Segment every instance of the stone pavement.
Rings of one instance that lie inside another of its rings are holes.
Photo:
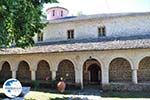
[[[98,88],[93,88],[87,87],[89,88],[86,88],[82,90],[78,90],[76,91],[70,96],[68,100],[100,100],[101,98],[100,93],[103,91]]]

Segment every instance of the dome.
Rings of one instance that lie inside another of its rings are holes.
[[[69,12],[68,9],[61,7],[57,6],[55,7],[51,7],[46,10],[47,14],[47,20],[51,20],[65,17],[67,16]]]

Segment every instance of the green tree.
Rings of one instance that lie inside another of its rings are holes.
[[[44,3],[55,3],[58,1],[54,0],[0,0],[0,47],[9,47],[15,44],[15,46],[24,48],[26,47],[33,46],[34,44],[33,38],[35,34],[40,33],[43,28],[44,28],[45,24],[43,23],[41,23],[42,9]]]

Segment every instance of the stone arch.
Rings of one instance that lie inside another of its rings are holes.
[[[140,61],[138,67],[138,72],[137,70],[138,74],[138,81],[141,82],[150,82],[150,57],[145,57],[141,60]]]
[[[2,68],[0,71],[0,78],[2,82],[3,80],[3,82],[12,77],[12,73],[10,64],[6,61],[4,63],[3,61]]]
[[[101,69],[101,65],[98,60],[91,58],[92,59],[88,59],[84,62],[83,67],[83,83],[85,84],[96,83],[100,83],[101,81],[102,72]]]
[[[121,57],[116,57],[118,58],[114,58],[109,65],[109,81],[112,82],[131,82],[132,80],[132,73],[131,66],[130,62],[126,59]]]
[[[25,61],[21,61],[18,65],[18,68],[16,74],[16,78],[21,81],[23,82],[30,81],[31,81],[31,73],[29,64]]]
[[[64,60],[63,60],[59,63],[56,76],[56,79],[60,79],[62,76],[64,78],[66,82],[73,82],[74,84],[75,80],[75,68],[73,63],[71,63],[73,62],[67,59],[66,59]]]
[[[51,73],[49,63],[48,62],[44,60],[40,60],[37,66],[36,75],[36,80],[51,80],[52,76],[51,78]]]
[[[25,64],[26,62],[28,66],[30,71],[32,70],[31,64],[32,66],[32,61],[31,60],[23,59],[24,60],[20,60],[16,65],[15,63],[16,68],[14,69],[18,70],[20,65],[20,64],[24,62]]]

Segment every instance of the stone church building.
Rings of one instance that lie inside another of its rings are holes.
[[[3,81],[9,78],[16,78],[22,82],[25,82],[33,80],[37,80],[42,81],[60,79],[58,78],[63,77],[67,83],[79,84],[83,88],[88,84],[92,85],[97,83],[101,86],[108,86],[111,84],[121,84],[137,86],[141,85],[145,86],[145,85],[150,83],[150,12],[134,13],[125,13],[103,14],[90,15],[72,16],[66,16],[69,12],[66,8],[60,7],[52,7],[47,10],[47,19],[48,25],[43,29],[43,33],[40,33],[34,37],[35,42],[36,46],[24,49],[16,48],[0,49],[0,80]]]

